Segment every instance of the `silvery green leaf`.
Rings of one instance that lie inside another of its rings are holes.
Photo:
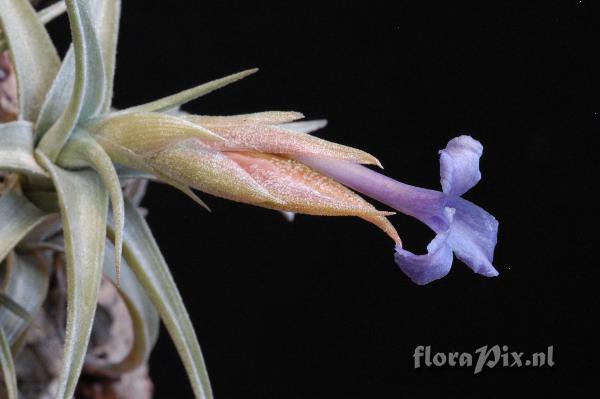
[[[124,256],[139,281],[154,304],[173,340],[188,374],[195,396],[200,399],[212,398],[210,383],[199,344],[190,319],[169,269],[147,224],[136,208],[126,199],[125,208],[127,222],[124,231]]]
[[[64,1],[60,1],[40,10],[37,14],[39,19],[42,24],[46,24],[50,22],[57,17],[63,14],[66,10],[66,6]],[[0,26],[0,53],[6,50],[8,46],[4,38],[4,34]]]
[[[39,19],[42,24],[46,24],[50,22],[61,15],[66,11],[66,5],[64,1],[59,1],[41,10],[37,14]]]
[[[122,255],[122,235],[124,223],[124,208],[123,195],[119,178],[111,160],[104,150],[95,140],[91,138],[87,132],[81,130],[74,134],[74,136],[65,146],[58,160],[58,164],[65,167],[78,168],[89,166],[96,170],[100,176],[105,187],[109,192],[112,208],[115,230],[115,256],[114,265],[116,272],[117,286],[120,276],[120,267]]]
[[[108,195],[97,172],[87,170],[75,172],[64,170],[53,164],[43,153],[37,152],[38,157],[45,168],[51,175],[57,191],[62,215],[67,265],[67,315],[65,345],[57,398],[64,399],[72,399],[80,375],[87,349],[96,308],[98,292],[102,276],[107,215]]]
[[[72,45],[67,52],[63,61],[59,72],[53,84],[46,97],[35,127],[36,136],[39,136],[45,132],[59,119],[71,100],[75,78],[75,62],[73,48]],[[106,100],[110,102],[115,61],[114,54],[110,55],[113,47],[116,54],[116,41],[113,45],[110,40],[117,40],[110,34],[117,34],[113,31],[118,28],[118,16],[120,8],[119,0],[95,0],[92,9],[93,13],[92,18],[97,31],[102,54],[105,64],[105,72],[107,75],[107,87]],[[111,27],[101,27],[102,20],[111,18]]]
[[[106,77],[106,90],[103,108],[104,113],[109,110],[112,98],[115,67],[121,7],[121,0],[97,0],[93,3],[92,10],[92,15],[102,53],[102,57],[104,62]]]
[[[125,186],[123,190],[124,194],[135,206],[139,206],[146,192],[149,181],[146,179],[133,179],[128,182]]]
[[[68,106],[73,94],[73,90],[75,79],[75,61],[73,47],[71,44],[63,60],[59,71],[51,87],[46,96],[35,125],[35,136],[38,138],[43,134],[58,121],[65,110]]]
[[[6,386],[6,390],[8,395],[8,399],[18,399],[17,379],[13,359],[9,342],[1,325],[0,326],[0,366],[2,369],[3,378]]]
[[[30,313],[19,304],[6,294],[0,292],[0,308],[4,308],[8,310],[25,321],[32,323],[33,319]]]
[[[4,294],[11,298],[14,302],[19,304],[23,311],[33,316],[37,313],[46,297],[49,283],[49,270],[37,261],[34,256],[19,256],[13,252],[7,259],[8,267],[8,271],[5,277],[5,285]],[[0,324],[4,329],[5,333],[10,344],[12,346],[31,324],[31,321],[24,318],[7,309],[0,309]]]
[[[25,197],[11,190],[4,193],[0,198],[0,261],[4,259],[8,254],[19,242],[23,237],[37,225],[43,221],[46,214],[36,207]]]
[[[24,121],[17,121],[3,124],[0,124],[0,170],[4,170],[36,176],[43,177],[47,176],[46,172],[40,167],[33,156],[33,135],[31,123]]]
[[[39,149],[52,160],[56,159],[60,151],[79,121],[88,119],[94,116],[99,112],[104,101],[105,91],[105,75],[101,50],[90,15],[89,4],[84,0],[67,0],[66,3],[69,15],[75,60],[75,78],[72,95],[69,104],[60,117],[43,136],[39,144]]]
[[[117,376],[136,368],[148,360],[149,356],[158,336],[160,322],[160,318],[155,308],[142,287],[137,280],[127,262],[123,261],[120,280],[120,284],[117,289],[129,312],[133,326],[134,339],[129,353],[121,360],[117,363],[101,366],[104,371]],[[106,245],[106,251],[104,259],[104,273],[116,285],[116,278],[113,259],[114,255],[114,248],[109,241]]]
[[[258,71],[256,68],[247,70],[218,79],[212,81],[180,92],[170,96],[166,97],[144,104],[126,109],[120,112],[124,113],[135,112],[158,112],[171,110],[197,98],[244,78]]]
[[[30,245],[44,241],[55,236],[62,231],[62,226],[60,216],[58,213],[51,213],[44,218],[44,220],[28,233],[23,240],[23,245]]]
[[[44,27],[28,0],[0,0],[0,21],[11,51],[11,55],[17,79],[19,106],[19,118],[24,120],[35,121],[45,96],[60,66],[60,60],[53,44]]]

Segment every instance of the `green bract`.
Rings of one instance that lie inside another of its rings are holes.
[[[129,168],[143,170],[180,189],[201,202],[188,187],[171,179],[132,154],[102,136],[106,128],[117,134],[120,130],[133,140],[142,138],[159,146],[167,123],[180,133],[218,140],[218,136],[190,122],[172,117],[168,114],[185,103],[255,72],[249,69],[146,104],[119,111],[111,110],[111,103],[121,0],[65,0],[37,13],[27,0],[0,0],[0,52],[9,51],[17,82],[18,114],[15,121],[0,124],[0,210],[0,264],[4,265],[0,295],[0,359],[8,397],[17,399],[18,393],[12,356],[18,350],[21,339],[44,300],[48,289],[48,269],[38,263],[30,250],[39,249],[64,251],[66,259],[67,299],[66,333],[62,371],[56,397],[72,399],[82,369],[97,305],[98,292],[103,274],[114,282],[130,314],[134,329],[134,341],[130,352],[122,361],[103,366],[105,373],[116,375],[135,368],[146,361],[157,338],[159,315],[169,332],[185,366],[196,398],[212,398],[211,388],[199,345],[190,320],[169,270],[149,229],[135,205],[124,196],[122,189],[124,183],[149,176]],[[67,10],[73,42],[62,62],[43,24]],[[48,230],[61,230],[64,235],[43,234]],[[148,128],[136,131],[140,118]],[[105,151],[111,147],[111,156]]]

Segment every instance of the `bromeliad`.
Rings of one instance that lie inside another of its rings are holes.
[[[356,216],[378,226],[395,242],[397,265],[415,282],[422,285],[448,274],[454,254],[475,271],[486,276],[498,275],[492,264],[498,224],[489,213],[459,197],[478,182],[482,144],[466,135],[453,139],[441,153],[442,192],[424,189],[398,182],[362,165],[381,166],[377,159],[364,151],[320,139],[310,134],[325,125],[323,121],[299,121],[304,116],[296,112],[266,112],[229,116],[191,115],[179,110],[179,106],[256,72],[253,68],[152,102],[118,111],[111,106],[120,5],[120,0],[65,0],[37,14],[27,0],[0,0],[0,117],[0,256],[3,268],[0,302],[0,360],[9,399],[18,397],[12,351],[18,350],[47,294],[51,275],[58,274],[61,256],[65,256],[67,313],[62,364],[48,395],[60,398],[73,398],[82,368],[100,370],[103,375],[120,376],[144,365],[156,339],[158,319],[162,319],[182,359],[197,398],[212,398],[208,376],[192,325],[167,266],[137,205],[147,179],[162,181],[175,187],[205,206],[193,189],[231,200],[285,212],[329,216]],[[133,325],[133,345],[120,361],[91,364],[86,356],[102,280],[112,281],[127,308]],[[355,192],[361,193],[427,224],[437,235],[424,255],[415,255],[402,248],[400,237],[387,217],[394,213],[377,209]],[[66,9],[68,13],[73,44],[61,61],[43,24]]]

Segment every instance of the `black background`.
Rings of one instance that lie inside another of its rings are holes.
[[[585,202],[597,180],[595,172],[582,163],[593,160],[595,149],[589,141],[599,128],[598,65],[591,61],[598,48],[598,19],[591,1],[467,3],[397,2],[393,7],[366,1],[354,6],[342,3],[197,1],[139,2],[124,0],[114,104],[118,107],[132,106],[248,67],[261,67],[260,73],[185,106],[186,111],[209,114],[231,114],[270,110],[299,110],[310,118],[327,118],[330,124],[319,136],[370,151],[384,163],[386,174],[411,184],[439,189],[438,151],[454,136],[467,133],[483,142],[482,181],[465,196],[494,214],[501,223],[495,263],[501,274],[493,280],[476,275],[456,259],[448,277],[424,287],[413,285],[393,263],[393,243],[373,227],[356,219],[299,216],[288,224],[279,213],[204,196],[214,212],[208,213],[168,186],[152,185],[143,203],[150,211],[148,218],[183,295],[199,337],[217,398],[362,398],[507,397],[537,397],[566,389],[576,397],[598,376],[597,331],[590,324],[596,318],[598,283],[591,274],[598,265],[590,239],[596,210]],[[431,345],[434,352],[472,352],[480,346],[497,344],[530,353],[554,346],[556,366],[537,369],[495,367],[477,375],[465,368],[413,368],[413,351],[417,345]],[[175,350],[164,330],[150,363],[158,398],[193,397]],[[421,253],[432,235],[424,226],[403,215],[392,216],[407,248]]]

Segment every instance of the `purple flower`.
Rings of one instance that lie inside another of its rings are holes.
[[[460,197],[480,180],[479,162],[483,149],[481,143],[468,136],[460,136],[449,141],[445,149],[440,151],[440,168],[442,192],[416,187],[399,182],[358,164],[346,161],[329,158],[310,156],[297,156],[298,160],[322,173],[355,190],[419,220],[432,229],[437,234],[427,247],[427,254],[416,255],[406,250],[400,245],[396,246],[395,261],[404,272],[416,283],[422,285],[443,277],[449,272],[454,254],[475,272],[488,277],[497,276],[499,272],[492,266],[493,254],[497,240],[498,222],[493,216],[474,204]]]

